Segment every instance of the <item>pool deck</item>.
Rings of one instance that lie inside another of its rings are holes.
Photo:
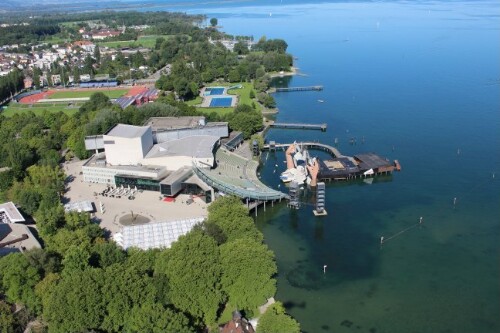
[[[207,96],[203,96],[203,100],[200,106],[201,107],[209,108],[213,98],[232,98],[231,105],[227,107],[235,107],[237,104],[237,96],[235,95],[211,95]]]

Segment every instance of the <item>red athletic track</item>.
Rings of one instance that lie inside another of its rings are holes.
[[[36,103],[41,99],[45,99],[47,98],[55,92],[54,90],[49,90],[51,91],[48,91],[32,95],[24,97],[19,101],[19,103],[24,104],[32,104]]]
[[[54,94],[55,92],[64,91],[76,91],[74,92],[83,91],[90,91],[88,90],[99,92],[97,91],[110,90],[117,90],[126,89],[126,87],[113,87],[111,88],[107,87],[102,88],[92,88],[70,89],[55,89],[57,90],[52,89],[41,93],[28,96],[25,97],[20,100],[19,103],[24,104],[32,104],[36,103],[41,99],[48,99],[50,95]],[[143,92],[147,90],[148,88],[144,86],[133,86],[124,96],[134,96]]]

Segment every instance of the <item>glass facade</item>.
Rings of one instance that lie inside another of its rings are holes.
[[[153,191],[160,191],[160,187],[159,180],[148,178],[143,178],[131,176],[121,175],[115,175],[115,182],[117,187],[122,185],[125,187],[130,186],[131,188],[136,187],[139,189]]]

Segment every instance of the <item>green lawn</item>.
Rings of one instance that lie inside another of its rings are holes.
[[[150,48],[154,48],[156,43],[156,39],[161,37],[165,39],[171,38],[174,35],[149,35],[145,36],[139,36],[137,41],[132,40],[126,41],[117,41],[101,42],[97,43],[101,46],[105,46],[110,48],[127,47],[134,48],[141,47]]]
[[[252,105],[252,101],[249,96],[250,92],[253,88],[253,83],[244,82],[228,84],[222,84],[214,82],[207,85],[208,86],[220,86],[229,87],[237,85],[241,85],[244,86],[240,89],[233,89],[228,91],[228,95],[235,95],[239,96],[239,100],[238,104],[243,104]],[[233,112],[235,108],[208,108],[196,107],[197,111],[207,114],[214,112],[224,115]],[[197,96],[194,100],[185,102],[189,105],[199,105],[202,101],[202,97]],[[256,109],[259,111],[262,109],[259,103],[255,102]]]
[[[78,111],[81,104],[74,104],[69,107],[67,103],[61,104],[54,103],[52,104],[34,104],[33,106],[24,104],[11,103],[2,110],[0,114],[7,117],[11,117],[15,114],[19,113],[28,112],[30,111],[39,116],[45,111],[56,113],[61,111],[68,115],[73,115]]]
[[[87,91],[59,91],[49,96],[49,99],[76,98],[80,98],[89,97],[93,94],[97,92],[99,92],[95,90],[91,90]],[[124,95],[125,94],[130,90],[128,89],[119,89],[115,90],[98,90],[103,93],[110,98],[117,98]]]

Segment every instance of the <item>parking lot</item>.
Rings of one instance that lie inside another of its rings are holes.
[[[159,192],[147,191],[136,191],[126,188],[122,189],[110,190],[107,185],[101,184],[92,184],[83,182],[83,177],[80,173],[84,161],[64,163],[64,171],[68,177],[67,190],[64,197],[66,202],[74,202],[86,200],[92,201],[97,211],[92,215],[99,223],[102,227],[114,233],[120,230],[119,218],[129,214],[139,214],[149,218],[152,221],[171,221],[191,218],[203,216],[207,216],[206,203],[202,200],[198,198],[192,198],[188,195],[180,195],[176,197],[174,201],[163,201]],[[103,212],[100,211],[101,203],[103,208]]]

